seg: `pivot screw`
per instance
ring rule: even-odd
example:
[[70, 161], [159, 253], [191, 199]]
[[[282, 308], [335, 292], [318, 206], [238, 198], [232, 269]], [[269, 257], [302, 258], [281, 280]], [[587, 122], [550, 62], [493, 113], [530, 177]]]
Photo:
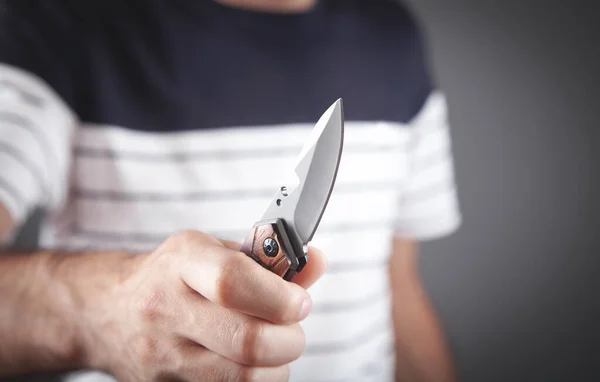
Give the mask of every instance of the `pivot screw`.
[[263, 244], [263, 248], [265, 255], [272, 258], [276, 257], [279, 252], [279, 246], [276, 240], [270, 237], [266, 239], [265, 240]]

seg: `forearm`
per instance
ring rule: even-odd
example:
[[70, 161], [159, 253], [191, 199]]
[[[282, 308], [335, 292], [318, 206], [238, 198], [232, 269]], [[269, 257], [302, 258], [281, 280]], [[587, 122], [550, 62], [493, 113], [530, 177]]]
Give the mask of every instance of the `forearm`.
[[418, 248], [413, 242], [397, 240], [394, 244], [394, 252], [390, 266], [393, 295], [393, 313], [395, 329], [397, 382], [453, 382], [457, 379], [451, 355], [446, 342], [444, 334], [435, 312], [421, 283], [418, 265]]
[[123, 253], [78, 255], [48, 252], [19, 255], [0, 255], [0, 376], [26, 373], [71, 370], [84, 367], [88, 364], [88, 355], [86, 351], [90, 333], [87, 327], [86, 318], [90, 311], [89, 304], [104, 297], [106, 290], [119, 283], [119, 269], [123, 267]]

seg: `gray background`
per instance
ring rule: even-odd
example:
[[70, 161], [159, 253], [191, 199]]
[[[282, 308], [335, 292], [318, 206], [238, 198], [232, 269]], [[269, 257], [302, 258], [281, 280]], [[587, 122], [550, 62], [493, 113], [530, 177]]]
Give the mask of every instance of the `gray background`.
[[[464, 381], [583, 381], [600, 380], [599, 313], [596, 292], [600, 284], [597, 274], [600, 269], [599, 216], [597, 163], [600, 149], [600, 135], [597, 126], [600, 121], [600, 24], [593, 1], [564, 1], [553, 6], [547, 1], [477, 1], [409, 0], [426, 27], [432, 67], [440, 85], [449, 96], [458, 182], [465, 223], [460, 232], [450, 238], [425, 244], [423, 248], [422, 266], [425, 283], [446, 327]], [[37, 231], [33, 223], [26, 228], [18, 243], [19, 248], [31, 247]]]
[[449, 95], [459, 189], [466, 222], [461, 231], [451, 238], [425, 245], [422, 266], [426, 284], [444, 322], [455, 350], [464, 381], [600, 381], [600, 315], [597, 309], [600, 265], [598, 169], [600, 144], [600, 28], [598, 7], [591, 1], [565, 1], [555, 4], [545, 1], [472, 1], [410, 0], [425, 25], [432, 54], [432, 66], [440, 85]]

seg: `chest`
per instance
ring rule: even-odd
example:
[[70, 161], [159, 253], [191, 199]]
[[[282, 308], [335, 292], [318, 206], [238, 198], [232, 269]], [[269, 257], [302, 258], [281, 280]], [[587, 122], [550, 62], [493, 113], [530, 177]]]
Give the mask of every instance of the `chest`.
[[[142, 133], [123, 128], [93, 125], [82, 126], [78, 134], [74, 152], [70, 206], [64, 213], [71, 223], [71, 232], [106, 244], [110, 242], [128, 242], [151, 247], [178, 230], [197, 229], [230, 240], [242, 240], [256, 220], [260, 218], [283, 180], [282, 176], [292, 167], [312, 124], [291, 125], [189, 132], [174, 134]], [[346, 127], [345, 144], [336, 185], [315, 240], [329, 241], [371, 232], [385, 233], [384, 228], [390, 226], [396, 211], [396, 203], [409, 176], [409, 164], [406, 148], [410, 141], [407, 130], [390, 124], [349, 122]], [[368, 240], [356, 239], [364, 245]]]
[[91, 37], [86, 52], [86, 93], [77, 110], [84, 121], [122, 126], [141, 131], [179, 131], [273, 124], [310, 123], [319, 117], [324, 107], [340, 97], [344, 99], [347, 120], [364, 121], [383, 120], [406, 124], [417, 112], [430, 90], [422, 61], [411, 33], [373, 28], [365, 21], [340, 21], [336, 18], [326, 18], [304, 30], [299, 27], [280, 36], [277, 28], [258, 31], [221, 21], [197, 19], [193, 22], [172, 16], [143, 21], [103, 23]]

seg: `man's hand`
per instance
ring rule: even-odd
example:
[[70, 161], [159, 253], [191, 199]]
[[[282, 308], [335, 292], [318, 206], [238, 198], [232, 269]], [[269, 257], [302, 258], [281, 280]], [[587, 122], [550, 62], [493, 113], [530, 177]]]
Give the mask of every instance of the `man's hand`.
[[321, 276], [325, 269], [325, 256], [311, 248], [309, 264], [292, 284], [264, 269], [229, 243], [223, 243], [209, 236], [194, 232], [184, 232], [171, 237], [150, 255], [142, 255], [130, 259], [117, 285], [110, 285], [84, 304], [81, 332], [88, 366], [108, 371], [121, 381], [284, 381], [288, 379], [288, 364], [298, 358], [304, 350], [305, 340], [304, 334], [298, 323], [309, 314], [312, 303], [306, 289]]

